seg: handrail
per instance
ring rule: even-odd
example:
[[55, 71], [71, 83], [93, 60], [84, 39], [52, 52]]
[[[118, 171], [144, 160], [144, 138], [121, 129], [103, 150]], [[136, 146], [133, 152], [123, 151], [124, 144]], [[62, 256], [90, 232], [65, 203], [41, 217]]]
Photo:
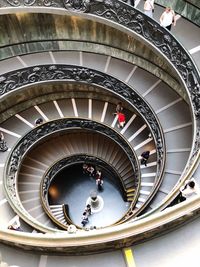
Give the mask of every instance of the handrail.
[[[192, 111], [193, 111], [194, 133], [194, 138], [192, 146], [192, 151], [190, 155], [190, 159], [187, 164], [187, 167], [182, 176], [185, 177], [189, 168], [192, 168], [193, 162], [197, 160], [196, 154], [198, 153], [200, 147], [200, 143], [197, 136], [200, 128], [198, 121], [199, 121], [200, 105], [198, 100], [199, 94], [200, 78], [199, 73], [191, 57], [176, 39], [164, 28], [160, 26], [157, 22], [146, 16], [141, 12], [120, 1], [109, 0], [109, 2], [102, 0], [84, 1], [84, 0], [76, 2], [72, 1], [63, 1], [56, 0], [48, 2], [48, 8], [45, 3], [42, 3], [39, 10], [50, 10], [56, 13], [59, 9], [60, 15], [64, 11], [68, 14], [75, 14], [78, 16], [86, 17], [91, 19], [100, 21], [104, 23], [112, 23], [121, 30], [129, 33], [134, 34], [143, 39], [143, 41], [151, 45], [161, 53], [178, 74], [190, 98]], [[37, 1], [32, 1], [28, 3], [24, 1], [11, 2], [4, 5], [12, 7], [9, 11], [10, 14], [15, 11], [20, 5], [20, 10], [23, 10], [27, 12], [38, 12], [38, 8], [39, 6]]]
[[[126, 154], [133, 168], [135, 184], [140, 185], [140, 179], [139, 164], [136, 156], [134, 151], [122, 135], [118, 134], [115, 130], [101, 123], [81, 118], [64, 118], [51, 121], [47, 122], [31, 130], [25, 135], [20, 139], [11, 152], [5, 167], [4, 180], [4, 186], [5, 192], [7, 196], [8, 201], [13, 208], [24, 220], [35, 228], [44, 231], [45, 227], [31, 216], [24, 208], [20, 200], [18, 192], [16, 187], [19, 168], [21, 164], [23, 159], [31, 148], [39, 141], [57, 132], [70, 130], [71, 129], [82, 129], [97, 132], [108, 137], [116, 142], [122, 149]], [[139, 187], [137, 185], [137, 191], [139, 191]], [[47, 228], [47, 232], [50, 230]]]
[[17, 72], [13, 71], [6, 74], [2, 77], [0, 84], [0, 98], [3, 97], [14, 90], [22, 88], [30, 85], [35, 84], [52, 81], [52, 82], [71, 81], [79, 83], [83, 82], [90, 84], [94, 84], [100, 87], [117, 95], [123, 99], [131, 105], [143, 118], [150, 127], [152, 132], [155, 137], [156, 146], [158, 151], [158, 163], [163, 160], [164, 154], [163, 148], [164, 146], [164, 137], [158, 120], [154, 112], [144, 99], [140, 95], [127, 85], [121, 81], [109, 75], [96, 70], [94, 70], [87, 68], [70, 65], [62, 65], [59, 64], [55, 65], [45, 65], [33, 67], [24, 68]]
[[[71, 155], [67, 157], [61, 158], [57, 161], [52, 164], [46, 171], [42, 178], [41, 183], [41, 196], [43, 200], [44, 204], [48, 202], [48, 198], [47, 194], [49, 189], [50, 184], [56, 175], [63, 169], [70, 166], [78, 163], [79, 164], [87, 163], [93, 165], [98, 166], [105, 169], [110, 173], [114, 174], [114, 176], [118, 178], [118, 181], [120, 181], [120, 187], [122, 187], [124, 192], [121, 193], [124, 194], [126, 190], [125, 186], [116, 168], [109, 163], [108, 163], [103, 159], [100, 157], [95, 156], [87, 153], [76, 153], [75, 155]], [[138, 165], [140, 164], [137, 161]]]
[[[44, 174], [40, 184], [40, 192], [41, 202], [44, 209], [47, 215], [57, 224], [58, 223], [62, 228], [66, 229], [66, 225], [63, 224], [56, 219], [51, 211], [48, 199], [48, 191], [51, 183], [54, 178], [62, 169], [78, 163], [81, 164], [85, 163], [89, 164], [93, 164], [98, 167], [106, 169], [107, 171], [111, 173], [117, 178], [118, 182], [120, 181], [120, 185], [123, 189], [124, 190], [121, 189], [123, 197], [124, 197], [126, 189], [124, 183], [115, 167], [106, 162], [105, 160], [95, 156], [87, 154], [76, 154], [61, 159], [50, 166]], [[134, 189], [135, 193], [134, 199], [132, 200], [131, 205], [119, 221], [123, 220], [123, 218], [127, 216], [127, 212], [128, 213], [133, 209], [135, 204], [137, 200], [140, 184], [141, 183], [137, 183], [137, 178], [132, 187]], [[133, 171], [133, 181], [135, 180], [134, 173]], [[70, 220], [69, 222], [72, 224], [75, 224]], [[136, 159], [137, 164], [138, 163], [139, 166], [139, 164]], [[65, 217], [68, 218], [68, 216]], [[79, 228], [78, 226], [76, 225]]]
[[[165, 146], [164, 135], [159, 122], [153, 110], [141, 96], [126, 84], [115, 78], [109, 75], [96, 70], [94, 70], [87, 68], [70, 65], [58, 65], [45, 65], [33, 67], [29, 67], [22, 69], [16, 73], [15, 71], [5, 74], [5, 75], [0, 83], [0, 98], [5, 96], [13, 91], [33, 84], [37, 84], [51, 81], [56, 82], [67, 81], [79, 83], [85, 83], [95, 85], [99, 87], [104, 90], [106, 90], [115, 94], [126, 102], [128, 102], [140, 115], [145, 121], [151, 130], [152, 135], [154, 138], [155, 145], [157, 152], [157, 167], [156, 176], [157, 184], [161, 183], [165, 160]], [[156, 193], [157, 185], [156, 185], [152, 193], [149, 197], [149, 202], [155, 193]], [[144, 208], [148, 201], [147, 199], [145, 203], [140, 209]]]
[[[161, 52], [179, 75], [192, 103], [191, 107], [194, 114], [194, 138], [190, 160], [188, 166], [183, 175], [186, 176], [188, 172], [192, 169], [198, 159], [200, 153], [199, 152], [200, 142], [198, 133], [200, 128], [199, 121], [200, 106], [199, 99], [199, 91], [200, 79], [198, 71], [190, 56], [171, 34], [168, 31], [161, 27], [154, 21], [142, 14], [138, 11], [131, 8], [120, 2], [111, 0], [107, 4], [101, 1], [94, 1], [92, 2], [97, 3], [93, 9], [88, 6], [90, 1], [86, 2], [86, 10], [85, 7], [85, 1], [80, 1], [80, 5], [82, 5], [82, 9], [75, 8], [75, 13], [86, 12], [86, 11], [91, 14], [97, 16], [100, 21], [109, 20], [121, 25], [124, 30], [131, 32], [131, 30], [146, 40], [150, 44], [156, 48]], [[191, 210], [195, 212], [190, 206], [185, 204], [182, 215]], [[73, 8], [70, 4], [66, 7], [69, 12], [73, 12]], [[190, 205], [198, 211], [199, 203], [194, 202], [194, 206]], [[164, 219], [165, 211], [160, 214], [160, 219]], [[54, 3], [60, 3], [60, 1], [54, 1]], [[132, 235], [130, 231], [129, 236]]]
[[[200, 214], [200, 197], [194, 197], [173, 207], [167, 209], [160, 213], [157, 213], [147, 218], [142, 219], [133, 223], [128, 223], [107, 228], [99, 229], [98, 231], [94, 230], [88, 231], [86, 235], [84, 230], [80, 230], [73, 234], [69, 234], [66, 232], [56, 234], [33, 234], [0, 229], [0, 241], [13, 246], [30, 250], [50, 252], [54, 252], [55, 254], [80, 255], [98, 252], [107, 252], [114, 249], [134, 245], [151, 239], [167, 232], [170, 230], [175, 229], [183, 224], [192, 220]], [[187, 209], [187, 214], [184, 213]]]

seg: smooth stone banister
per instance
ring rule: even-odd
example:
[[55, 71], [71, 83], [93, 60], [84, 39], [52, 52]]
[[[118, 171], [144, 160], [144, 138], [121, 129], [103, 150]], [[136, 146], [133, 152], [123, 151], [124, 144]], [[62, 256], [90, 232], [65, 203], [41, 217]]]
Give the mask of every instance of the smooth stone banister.
[[[127, 201], [126, 186], [123, 181], [118, 172], [115, 168], [103, 159], [96, 156], [91, 155], [87, 154], [75, 154], [77, 155], [72, 155], [61, 159], [53, 164], [50, 168], [47, 169], [44, 175], [40, 184], [40, 190], [41, 202], [44, 209], [47, 215], [57, 224], [63, 229], [67, 229], [67, 226], [59, 221], [58, 220], [52, 211], [49, 204], [48, 193], [51, 183], [56, 175], [62, 170], [66, 168], [75, 164], [81, 164], [85, 163], [97, 166], [102, 169], [106, 169], [106, 171], [113, 175], [117, 181], [116, 182], [118, 185], [121, 193], [123, 197], [124, 201]], [[140, 183], [138, 182], [138, 178], [134, 176], [134, 170], [132, 167], [132, 178], [131, 183], [134, 184], [130, 187], [134, 193], [133, 199], [129, 208], [125, 215], [118, 221], [122, 222], [126, 216], [133, 210], [139, 193]], [[74, 224], [70, 218], [67, 211], [65, 206], [69, 205], [63, 205], [63, 210], [66, 220], [70, 224]], [[132, 217], [128, 215], [129, 219]], [[77, 228], [81, 228], [79, 227], [76, 225]], [[132, 212], [132, 216], [134, 215]], [[139, 168], [139, 166], [136, 167]]]
[[[138, 186], [140, 183], [140, 178], [139, 163], [137, 157], [135, 153], [131, 147], [127, 142], [123, 136], [119, 134], [113, 129], [103, 124], [85, 119], [81, 118], [66, 118], [47, 122], [31, 130], [25, 135], [20, 139], [11, 152], [8, 160], [6, 166], [4, 176], [4, 183], [3, 183], [5, 191], [8, 201], [13, 208], [18, 214], [24, 220], [35, 228], [39, 230], [44, 231], [45, 227], [30, 215], [24, 208], [20, 200], [19, 194], [17, 190], [17, 181], [18, 171], [23, 159], [31, 148], [32, 148], [40, 141], [52, 135], [61, 131], [67, 131], [77, 129], [90, 131], [100, 133], [108, 137], [119, 145], [126, 154], [132, 166], [135, 182]], [[50, 231], [56, 232], [56, 229], [50, 229]], [[49, 230], [49, 228], [47, 227], [47, 233]], [[139, 187], [137, 190], [139, 191]]]
[[54, 254], [81, 255], [91, 254], [97, 252], [106, 252], [120, 248], [126, 247], [143, 242], [175, 229], [183, 224], [192, 220], [200, 214], [199, 203], [200, 205], [200, 197], [195, 197], [175, 206], [153, 215], [147, 218], [137, 221], [107, 228], [97, 230], [92, 230], [88, 231], [80, 230], [73, 234], [70, 234], [66, 232], [56, 234], [33, 234], [0, 229], [0, 241], [9, 245], [28, 250], [32, 250], [49, 253], [50, 252], [54, 252]]

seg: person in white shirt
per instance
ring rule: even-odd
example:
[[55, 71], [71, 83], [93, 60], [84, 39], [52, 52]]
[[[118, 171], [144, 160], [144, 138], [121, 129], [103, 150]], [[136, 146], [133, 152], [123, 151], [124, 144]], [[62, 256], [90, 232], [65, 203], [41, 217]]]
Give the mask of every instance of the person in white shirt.
[[154, 0], [146, 0], [144, 4], [144, 13], [148, 16], [152, 18], [153, 17], [154, 7]]
[[174, 27], [176, 24], [176, 20], [174, 11], [169, 7], [166, 7], [165, 11], [162, 14], [160, 18], [160, 25], [166, 28], [170, 31], [171, 29], [172, 24]]
[[194, 178], [190, 179], [192, 180], [188, 180], [184, 183], [186, 184], [180, 188], [180, 191], [183, 198], [187, 199], [191, 197], [196, 195], [200, 195], [200, 191], [199, 187], [196, 182]]

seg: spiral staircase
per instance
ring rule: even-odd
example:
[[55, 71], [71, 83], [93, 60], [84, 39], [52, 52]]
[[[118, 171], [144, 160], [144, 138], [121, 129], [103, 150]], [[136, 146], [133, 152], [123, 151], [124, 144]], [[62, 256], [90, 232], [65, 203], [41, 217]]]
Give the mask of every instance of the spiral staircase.
[[[194, 175], [198, 182], [199, 142], [199, 72], [189, 55], [167, 31], [160, 29], [158, 24], [130, 6], [120, 1], [95, 1], [91, 3], [84, 1], [48, 1], [38, 5], [37, 1], [3, 1], [1, 17], [3, 37], [1, 44], [0, 89], [1, 106], [0, 129], [3, 133], [9, 149], [0, 153], [0, 249], [3, 259], [11, 265], [24, 266], [91, 266], [94, 261], [102, 266], [135, 266], [127, 251], [131, 247], [136, 253], [136, 266], [146, 266], [140, 255], [148, 252], [148, 243], [153, 247], [154, 240], [148, 240], [168, 232], [196, 218], [199, 212], [199, 199], [197, 198], [170, 208], [166, 208], [176, 196], [181, 185]], [[74, 235], [67, 232], [68, 223], [63, 212], [62, 205], [45, 206], [42, 196], [45, 185], [45, 176], [56, 163], [70, 157], [78, 157], [78, 155], [91, 156], [111, 166], [118, 174], [125, 212], [117, 221], [108, 226], [90, 230], [79, 227]], [[199, 44], [198, 27], [181, 18], [173, 32], [177, 39], [181, 41], [188, 51]], [[126, 120], [124, 129], [117, 128], [116, 105], [120, 100], [123, 104]], [[17, 213], [20, 218], [22, 232], [8, 230], [7, 226], [15, 217]], [[141, 153], [146, 150], [150, 150], [150, 156], [147, 166], [141, 165]], [[184, 231], [180, 228], [164, 237], [163, 241], [169, 239]], [[183, 36], [181, 26], [190, 28], [189, 35], [194, 39]], [[157, 6], [155, 15], [155, 19], [159, 18], [162, 8]], [[35, 120], [41, 116], [43, 124], [36, 127]], [[194, 54], [195, 63], [199, 65], [198, 52]], [[149, 263], [155, 266], [153, 258], [148, 254]], [[198, 228], [194, 222], [187, 225], [186, 230], [193, 224], [193, 229]], [[162, 237], [155, 242], [161, 247]], [[137, 7], [142, 10], [142, 2]], [[140, 245], [145, 241], [145, 246]]]

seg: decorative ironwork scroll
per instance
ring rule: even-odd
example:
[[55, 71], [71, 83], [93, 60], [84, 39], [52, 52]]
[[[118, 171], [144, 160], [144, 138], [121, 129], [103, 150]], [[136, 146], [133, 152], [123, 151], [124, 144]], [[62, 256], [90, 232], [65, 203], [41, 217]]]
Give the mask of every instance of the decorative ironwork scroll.
[[84, 12], [88, 12], [90, 7], [90, 2], [92, 1], [88, 0], [63, 0], [64, 7], [67, 9], [74, 11]]
[[[178, 41], [166, 29], [162, 27], [156, 22], [138, 10], [120, 1], [114, 0], [37, 0], [3, 0], [0, 7], [11, 6], [18, 7], [16, 6], [55, 7], [62, 8], [79, 14], [84, 12], [88, 15], [94, 15], [99, 17], [103, 20], [114, 22], [125, 27], [143, 38], [155, 47], [168, 59], [179, 74], [188, 89], [193, 106], [196, 119], [197, 127], [196, 136], [200, 130], [200, 101], [197, 100], [200, 93], [200, 76], [198, 71], [190, 56]], [[197, 137], [195, 144], [194, 143], [193, 155], [191, 159], [191, 163], [193, 162], [200, 148], [200, 144]]]
[[0, 2], [4, 2], [0, 5], [5, 6], [9, 6], [9, 5], [13, 7], [17, 7], [22, 6], [26, 7], [29, 6], [36, 6], [53, 7], [59, 7], [62, 1], [56, 0], [3, 0]]
[[142, 97], [126, 84], [111, 76], [98, 71], [87, 68], [74, 66], [70, 65], [45, 65], [43, 66], [31, 67], [23, 69], [20, 71], [15, 72], [15, 71], [8, 73], [4, 75], [0, 76], [0, 96], [10, 92], [18, 88], [36, 83], [51, 81], [65, 81], [86, 82], [90, 84], [94, 84], [112, 92], [116, 94], [122, 98], [130, 103], [143, 117], [151, 129], [152, 132], [155, 137], [155, 141], [157, 149], [158, 167], [158, 175], [162, 170], [163, 164], [162, 164], [164, 157], [164, 140], [162, 132], [161, 127], [154, 113], [150, 107]]

